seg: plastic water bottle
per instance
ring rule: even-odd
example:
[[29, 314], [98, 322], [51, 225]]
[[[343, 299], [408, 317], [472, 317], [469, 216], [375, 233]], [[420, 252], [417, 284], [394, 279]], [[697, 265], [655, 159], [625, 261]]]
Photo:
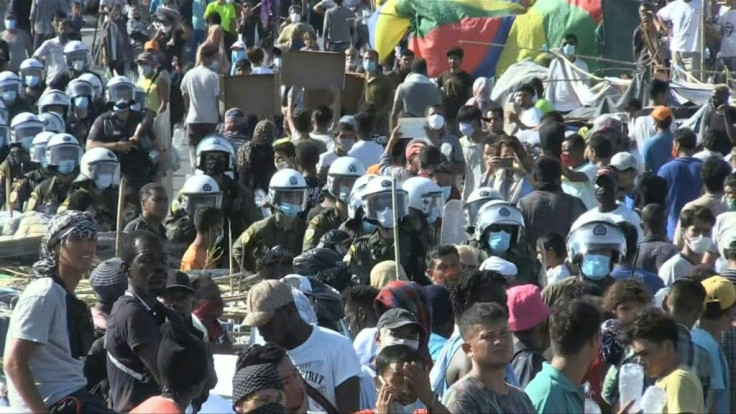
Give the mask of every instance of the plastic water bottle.
[[666, 404], [666, 392], [660, 388], [654, 386], [650, 386], [644, 393], [639, 403], [641, 410], [645, 413], [662, 413], [663, 410]]
[[644, 377], [643, 367], [641, 365], [633, 363], [628, 363], [621, 366], [619, 373], [619, 403], [622, 408], [632, 401], [636, 401], [629, 410], [629, 412], [639, 412], [639, 406], [638, 402], [641, 398], [642, 394]]
[[583, 384], [584, 392], [586, 396], [584, 403], [584, 414], [603, 414], [598, 404], [594, 400], [592, 395], [593, 393], [592, 389], [589, 383], [587, 382]]

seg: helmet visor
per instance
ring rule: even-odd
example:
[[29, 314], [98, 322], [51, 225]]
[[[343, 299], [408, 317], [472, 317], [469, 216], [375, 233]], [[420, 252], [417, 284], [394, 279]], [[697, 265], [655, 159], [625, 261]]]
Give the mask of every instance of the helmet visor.
[[307, 206], [308, 198], [306, 189], [302, 188], [296, 188], [294, 189], [276, 189], [272, 190], [272, 204], [277, 206], [281, 204], [287, 204], [299, 206], [303, 212]]
[[326, 185], [328, 192], [345, 204], [349, 201], [352, 188], [358, 177], [348, 176], [336, 176], [328, 175]]
[[614, 258], [621, 253], [625, 253], [627, 247], [624, 237], [591, 237], [591, 233], [589, 229], [583, 228], [572, 232], [568, 237], [567, 244], [572, 260], [576, 256], [582, 254], [584, 255], [595, 251], [599, 251], [604, 249], [611, 250], [614, 254]]
[[120, 179], [120, 172], [118, 162], [102, 161], [90, 165], [90, 176], [89, 178], [99, 184], [102, 189], [119, 183]]
[[211, 207], [220, 208], [221, 204], [222, 194], [220, 192], [216, 193], [197, 194], [197, 193], [183, 195], [181, 205], [186, 210], [189, 217], [194, 218], [195, 214], [199, 208], [206, 207]]
[[77, 51], [66, 54], [66, 61], [68, 66], [72, 69], [76, 71], [81, 71], [87, 67], [89, 62], [89, 54], [85, 51]]
[[59, 165], [60, 162], [74, 160], [78, 166], [83, 152], [82, 148], [78, 145], [62, 145], [58, 146], [55, 146], [47, 150], [48, 162], [51, 165]]
[[46, 143], [41, 144], [32, 144], [30, 151], [30, 157], [31, 161], [39, 164], [43, 164], [45, 157], [46, 147]]
[[[366, 195], [364, 198], [363, 203], [365, 211], [365, 217], [372, 220], [378, 220], [378, 213], [387, 209], [393, 209], [392, 193], [388, 192], [382, 192], [384, 193]], [[407, 193], [401, 189], [396, 192], [397, 213], [399, 218], [405, 217], [408, 213], [407, 200]]]
[[421, 197], [423, 198], [425, 207], [423, 213], [430, 215], [431, 212], [436, 211], [438, 215], [441, 215], [444, 203], [444, 199], [442, 193], [431, 193]]
[[108, 89], [108, 102], [116, 102], [120, 100], [123, 100], [127, 102], [133, 101], [135, 97], [135, 89], [133, 85], [124, 83], [122, 84], [118, 84], [113, 86]]
[[11, 143], [21, 143], [25, 140], [30, 138], [31, 140], [39, 133], [43, 131], [43, 126], [35, 123], [33, 124], [20, 125], [13, 128], [13, 133], [11, 137]]
[[474, 226], [477, 218], [478, 213], [483, 204], [489, 200], [485, 199], [481, 199], [470, 203], [467, 203], [465, 207], [466, 213], [466, 217], [467, 221], [466, 225]]
[[83, 96], [92, 97], [94, 94], [94, 90], [91, 84], [84, 82], [73, 82], [68, 86], [66, 90], [66, 94], [72, 99], [78, 96]]

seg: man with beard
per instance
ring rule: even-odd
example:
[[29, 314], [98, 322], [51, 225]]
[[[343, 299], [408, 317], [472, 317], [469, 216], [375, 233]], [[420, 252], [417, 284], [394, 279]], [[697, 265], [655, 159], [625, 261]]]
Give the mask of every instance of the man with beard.
[[108, 353], [107, 370], [110, 386], [113, 409], [118, 412], [127, 412], [150, 397], [160, 393], [160, 377], [157, 364], [157, 358], [161, 336], [160, 327], [168, 320], [174, 319], [182, 323], [180, 317], [160, 303], [156, 298], [165, 292], [167, 281], [167, 272], [164, 247], [159, 237], [148, 231], [135, 231], [126, 238], [121, 251], [122, 268], [128, 279], [128, 291], [113, 305], [105, 340]]
[[387, 74], [387, 76], [391, 81], [394, 90], [403, 82], [407, 75], [411, 72], [415, 56], [414, 51], [407, 49], [402, 49], [399, 53], [396, 60], [396, 67], [392, 71]]

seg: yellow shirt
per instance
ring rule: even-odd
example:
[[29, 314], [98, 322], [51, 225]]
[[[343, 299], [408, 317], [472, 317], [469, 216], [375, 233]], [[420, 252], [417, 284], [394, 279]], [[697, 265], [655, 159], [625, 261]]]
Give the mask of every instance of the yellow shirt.
[[220, 15], [221, 21], [221, 25], [224, 31], [230, 32], [230, 24], [232, 20], [237, 18], [236, 10], [233, 4], [224, 3], [220, 5], [218, 1], [215, 1], [209, 4], [208, 4], [205, 10], [204, 17], [207, 18], [211, 14], [216, 12]]
[[155, 78], [142, 78], [138, 81], [138, 85], [142, 90], [146, 92], [146, 96], [145, 109], [150, 110], [156, 114], [158, 114], [158, 112], [161, 102], [158, 91], [159, 84], [163, 81], [160, 76], [155, 76]]
[[683, 368], [678, 368], [665, 377], [657, 381], [656, 386], [666, 391], [667, 399], [663, 413], [705, 413], [702, 388], [701, 382], [695, 374]]

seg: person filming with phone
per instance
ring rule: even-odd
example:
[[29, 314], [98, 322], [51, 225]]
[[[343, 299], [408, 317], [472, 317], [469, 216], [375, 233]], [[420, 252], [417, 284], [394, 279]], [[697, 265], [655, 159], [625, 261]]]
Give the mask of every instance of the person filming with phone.
[[527, 155], [521, 143], [514, 137], [501, 139], [495, 144], [485, 143], [483, 156], [487, 168], [480, 186], [490, 187], [498, 191], [506, 202], [514, 204], [522, 197], [533, 191], [533, 179], [525, 166]]

